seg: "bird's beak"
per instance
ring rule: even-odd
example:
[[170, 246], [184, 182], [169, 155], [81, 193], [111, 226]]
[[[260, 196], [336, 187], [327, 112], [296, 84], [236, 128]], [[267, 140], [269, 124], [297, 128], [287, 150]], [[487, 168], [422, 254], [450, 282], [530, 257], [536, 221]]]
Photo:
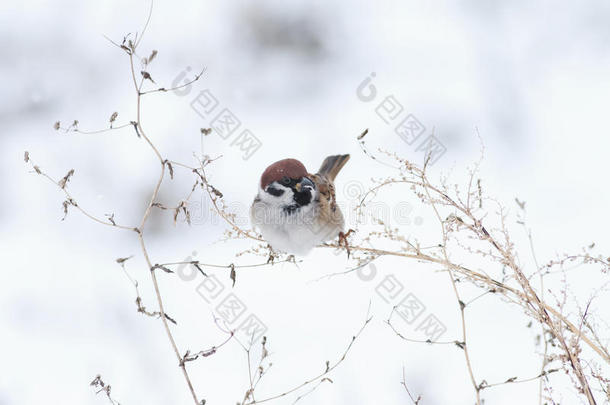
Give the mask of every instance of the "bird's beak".
[[312, 190], [315, 188], [314, 184], [309, 178], [305, 177], [301, 180], [301, 181], [294, 186], [298, 193], [299, 191], [300, 193], [303, 188], [308, 188]]

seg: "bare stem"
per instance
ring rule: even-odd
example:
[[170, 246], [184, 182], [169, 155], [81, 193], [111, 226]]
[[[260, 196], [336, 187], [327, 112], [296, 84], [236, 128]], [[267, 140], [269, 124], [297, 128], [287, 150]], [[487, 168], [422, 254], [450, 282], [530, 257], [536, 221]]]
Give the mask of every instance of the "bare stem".
[[171, 331], [166, 316], [163, 301], [155, 272], [153, 270], [153, 264], [150, 259], [145, 245], [144, 236], [145, 225], [153, 208], [153, 204], [156, 200], [165, 174], [165, 166], [163, 157], [144, 131], [141, 122], [141, 92], [142, 80], [138, 86], [135, 73], [133, 57], [133, 53], [129, 53], [129, 58], [131, 74], [133, 82], [137, 95], [137, 117], [136, 124], [140, 134], [145, 140], [151, 148], [159, 160], [161, 165], [160, 174], [142, 218], [138, 231], [138, 236], [142, 252], [148, 266], [148, 268], [153, 284], [157, 301], [161, 315], [161, 320], [184, 377], [195, 404], [200, 405], [192, 383], [181, 355]]

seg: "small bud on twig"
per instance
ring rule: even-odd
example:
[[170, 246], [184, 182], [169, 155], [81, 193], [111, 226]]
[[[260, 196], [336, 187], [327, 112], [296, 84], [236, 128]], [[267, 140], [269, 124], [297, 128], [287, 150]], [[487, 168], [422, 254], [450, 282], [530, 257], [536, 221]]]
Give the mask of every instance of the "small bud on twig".
[[158, 52], [157, 50], [153, 50], [151, 53], [151, 54], [148, 58], [147, 64], [148, 63], [152, 62], [155, 58]]
[[118, 112], [113, 112], [109, 120], [110, 124], [110, 128], [112, 128], [112, 126], [118, 116]]
[[156, 84], [154, 80], [152, 78], [149, 73], [145, 71], [141, 71], [141, 75], [142, 75], [144, 79], [147, 79], [151, 81], [151, 82]]
[[58, 183], [59, 187], [62, 189], [64, 189], [71, 177], [74, 173], [74, 169], [71, 169]]
[[120, 267], [124, 267], [124, 263], [128, 260], [134, 256], [132, 255], [128, 257], [118, 258], [117, 257], [116, 262], [122, 266]]
[[170, 177], [173, 181], [174, 177], [174, 173], [172, 163], [167, 160], [164, 161], [164, 162], [167, 166], [169, 171]]
[[116, 226], [116, 224], [114, 220], [114, 213], [110, 214], [105, 214], [109, 221], [110, 222], [115, 226]]

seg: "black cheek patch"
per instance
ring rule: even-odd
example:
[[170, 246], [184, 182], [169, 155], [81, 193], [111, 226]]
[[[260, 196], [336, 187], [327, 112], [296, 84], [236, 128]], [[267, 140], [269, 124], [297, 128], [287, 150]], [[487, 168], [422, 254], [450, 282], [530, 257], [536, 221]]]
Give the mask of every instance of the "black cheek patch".
[[278, 197], [284, 194], [284, 190], [278, 189], [271, 186], [269, 186], [266, 191], [268, 193], [274, 196]]

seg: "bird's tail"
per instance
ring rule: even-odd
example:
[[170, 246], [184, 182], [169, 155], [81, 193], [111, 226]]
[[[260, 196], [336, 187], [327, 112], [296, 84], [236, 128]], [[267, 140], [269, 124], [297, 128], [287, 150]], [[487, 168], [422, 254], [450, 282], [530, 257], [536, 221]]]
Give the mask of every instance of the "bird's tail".
[[344, 155], [338, 155], [328, 156], [323, 162], [319, 170], [318, 169], [318, 174], [328, 177], [333, 182], [335, 178], [344, 165], [346, 164], [350, 157], [349, 153]]

